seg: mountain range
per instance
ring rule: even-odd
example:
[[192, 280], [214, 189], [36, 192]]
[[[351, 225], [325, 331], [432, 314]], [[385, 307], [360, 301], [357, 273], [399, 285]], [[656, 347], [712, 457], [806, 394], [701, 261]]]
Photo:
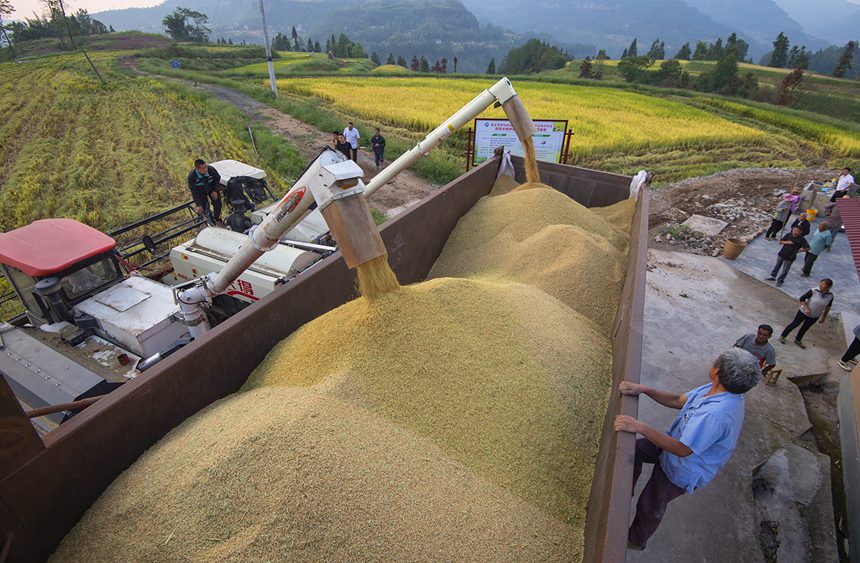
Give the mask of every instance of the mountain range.
[[[813, 50], [855, 39], [860, 27], [860, 6], [847, 0], [646, 0], [534, 0], [525, 3], [519, 0], [279, 0], [266, 3], [270, 35], [289, 32], [294, 25], [304, 39], [308, 35], [322, 43], [332, 34], [346, 33], [352, 40], [360, 42], [368, 53], [375, 51], [383, 58], [389, 52], [409, 58], [416, 55], [432, 58], [460, 56], [463, 71], [482, 71], [491, 57], [499, 60], [509, 48], [536, 37], [555, 43], [573, 55], [595, 54], [602, 47], [614, 58], [637, 37], [640, 52], [645, 52], [653, 39], [663, 40], [669, 57], [685, 42], [712, 41], [735, 32], [750, 44], [749, 56], [755, 60], [768, 51], [778, 32], [784, 32], [793, 45], [803, 45]], [[180, 6], [208, 14], [213, 39], [223, 37], [255, 43], [262, 43], [258, 2], [251, 0], [167, 0], [160, 6], [100, 12], [95, 17], [119, 30], [163, 31], [160, 19]]]

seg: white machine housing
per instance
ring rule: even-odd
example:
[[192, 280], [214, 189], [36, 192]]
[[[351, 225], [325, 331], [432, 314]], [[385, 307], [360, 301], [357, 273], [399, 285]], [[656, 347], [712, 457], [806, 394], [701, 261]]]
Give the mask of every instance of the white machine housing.
[[221, 178], [220, 183], [225, 187], [232, 177], [244, 176], [260, 180], [264, 179], [267, 176], [263, 170], [235, 160], [229, 159], [211, 163], [209, 164], [217, 170]]
[[[300, 250], [286, 245], [278, 245], [275, 249], [262, 255], [253, 265], [242, 273], [228, 288], [227, 295], [248, 303], [253, 303], [273, 291], [277, 285], [303, 271], [322, 259], [321, 255], [314, 252]], [[173, 248], [170, 254], [175, 276], [179, 282], [189, 281], [204, 275], [222, 270], [227, 261], [235, 254], [240, 246], [248, 243], [247, 235], [215, 227], [209, 227], [201, 231], [194, 239]]]
[[145, 277], [133, 275], [74, 306], [74, 311], [86, 314], [96, 319], [99, 326], [94, 330], [98, 335], [123, 347], [138, 356], [147, 357], [165, 348], [188, 332], [187, 327], [174, 319], [173, 315], [179, 311], [173, 299], [173, 294], [170, 287]]

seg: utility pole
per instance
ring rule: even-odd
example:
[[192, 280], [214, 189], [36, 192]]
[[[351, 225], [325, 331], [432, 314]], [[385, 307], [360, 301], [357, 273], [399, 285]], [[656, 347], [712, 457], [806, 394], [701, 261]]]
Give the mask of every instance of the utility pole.
[[105, 85], [106, 83], [102, 76], [96, 68], [82, 44], [76, 44], [73, 38], [73, 32], [64, 8], [63, 0], [58, 0], [58, 4], [69, 35], [70, 42], [73, 48], [77, 47], [81, 50], [92, 69], [102, 84]]
[[263, 0], [259, 0], [259, 5], [262, 21], [264, 35], [265, 47], [268, 69], [270, 80], [271, 88], [275, 98], [278, 98], [278, 89], [276, 83], [270, 44], [269, 39], [264, 8]]

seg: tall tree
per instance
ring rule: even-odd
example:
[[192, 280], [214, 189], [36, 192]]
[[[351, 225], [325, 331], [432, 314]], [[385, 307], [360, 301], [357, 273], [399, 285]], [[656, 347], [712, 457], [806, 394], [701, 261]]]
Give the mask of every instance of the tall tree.
[[406, 59], [401, 55], [400, 54], [397, 58], [397, 65], [402, 67], [404, 68], [408, 68]]
[[788, 39], [783, 32], [780, 32], [773, 44], [774, 48], [767, 66], [778, 68], [785, 68], [788, 62], [788, 56], [790, 44]]
[[381, 65], [381, 61], [377, 53], [373, 52], [371, 55], [370, 60], [375, 64], [378, 66]]
[[295, 26], [292, 26], [291, 33], [291, 39], [294, 41], [298, 39], [298, 34], [296, 29]]
[[389, 52], [388, 56], [386, 60], [386, 65], [395, 65], [396, 61], [394, 56], [392, 52]]
[[706, 60], [708, 53], [710, 45], [707, 41], [697, 41], [696, 46], [692, 58], [694, 60]]
[[314, 45], [314, 52], [319, 53], [321, 52], [321, 47], [319, 42], [315, 40]]
[[413, 55], [409, 68], [414, 72], [418, 72], [420, 68], [420, 64], [419, 60], [417, 56]]
[[421, 55], [419, 65], [420, 63], [419, 70], [420, 72], [425, 73], [429, 73], [430, 71], [430, 67], [429, 63], [425, 57]]
[[729, 95], [735, 94], [739, 85], [737, 76], [738, 70], [737, 60], [733, 52], [728, 52], [719, 60], [710, 76], [710, 90]]
[[725, 48], [725, 53], [732, 51], [735, 55], [737, 61], [745, 61], [747, 56], [749, 47], [747, 42], [742, 39], [738, 38], [736, 33], [732, 33], [727, 40]]
[[453, 73], [457, 74], [458, 61], [459, 63], [458, 57], [455, 55], [453, 58]]
[[806, 50], [805, 46], [802, 46], [796, 62], [798, 68], [806, 70], [809, 68], [810, 56], [810, 51]]
[[606, 53], [605, 49], [600, 49], [596, 57], [596, 60], [600, 61], [604, 61], [609, 59], [608, 55]]
[[309, 53], [314, 51], [314, 47], [313, 42], [310, 37], [308, 37], [306, 49], [307, 53], [308, 51]]
[[691, 56], [692, 56], [691, 52], [691, 48], [689, 42], [687, 42], [681, 47], [677, 53], [674, 58], [680, 60], [690, 60]]
[[630, 45], [626, 50], [626, 57], [638, 57], [637, 38], [634, 38]]
[[647, 54], [648, 57], [655, 60], [661, 60], [665, 58], [665, 45], [658, 38], [653, 41]]
[[795, 93], [802, 83], [804, 71], [799, 67], [784, 77], [778, 88], [778, 97], [777, 104], [782, 105], [789, 105], [793, 101]]
[[486, 73], [492, 75], [496, 74], [496, 67], [494, 57], [490, 62], [487, 68]]
[[845, 77], [846, 73], [852, 69], [852, 61], [857, 44], [853, 41], [849, 41], [841, 54], [833, 72], [833, 76], [839, 78]]
[[10, 0], [0, 0], [0, 30], [2, 30], [3, 37], [10, 50], [11, 58], [15, 58], [15, 53], [13, 45], [7, 34], [6, 25], [3, 21], [3, 17], [8, 18], [14, 10]]
[[588, 79], [592, 77], [592, 71], [593, 65], [590, 57], [586, 56], [582, 62], [579, 68], [579, 77]]
[[707, 60], [720, 60], [724, 56], [725, 52], [723, 45], [722, 38], [718, 38], [715, 43], [711, 44], [708, 50], [707, 56]]
[[173, 12], [163, 18], [162, 23], [167, 33], [176, 41], [181, 41], [204, 42], [208, 41], [208, 35], [211, 31], [206, 25], [208, 22], [208, 16], [203, 13], [181, 7], [177, 7]]

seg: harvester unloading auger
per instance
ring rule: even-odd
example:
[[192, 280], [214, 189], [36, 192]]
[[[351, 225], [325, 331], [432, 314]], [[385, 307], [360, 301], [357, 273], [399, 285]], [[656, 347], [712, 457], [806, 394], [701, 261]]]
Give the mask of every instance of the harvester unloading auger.
[[[263, 222], [249, 232], [249, 240], [243, 244], [220, 272], [210, 274], [174, 288], [182, 315], [192, 337], [198, 338], [211, 328], [202, 306], [215, 296], [224, 293], [232, 282], [264, 253], [277, 247], [282, 236], [303, 219], [315, 203], [320, 209], [335, 239], [348, 267], [352, 269], [386, 253], [385, 246], [373, 221], [366, 198], [416, 161], [430, 152], [456, 131], [492, 105], [502, 106], [521, 142], [527, 143], [536, 132], [532, 121], [509, 80], [504, 78], [480, 94], [436, 128], [414, 147], [393, 162], [365, 186], [361, 180], [363, 172], [355, 162], [348, 160], [338, 151], [324, 149]], [[159, 358], [150, 358], [144, 362], [147, 367]]]

